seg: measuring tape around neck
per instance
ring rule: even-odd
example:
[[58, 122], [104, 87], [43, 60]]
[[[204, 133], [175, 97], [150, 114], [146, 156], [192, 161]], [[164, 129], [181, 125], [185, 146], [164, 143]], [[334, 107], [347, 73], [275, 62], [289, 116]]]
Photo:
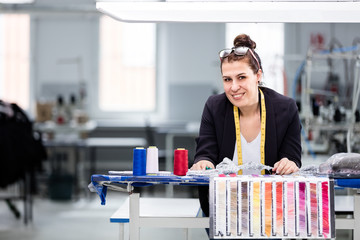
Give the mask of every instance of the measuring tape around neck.
[[[260, 94], [261, 114], [261, 139], [260, 146], [261, 164], [265, 165], [265, 139], [266, 119], [266, 115], [265, 100], [264, 95], [261, 89], [259, 89]], [[234, 106], [233, 107], [234, 116], [236, 135], [237, 150], [238, 158], [238, 165], [242, 165], [243, 164], [242, 157], [241, 140], [240, 121], [238, 109], [238, 107]], [[242, 176], [242, 170], [241, 170], [237, 173]], [[264, 169], [263, 171], [262, 169], [261, 174], [265, 174], [265, 173]]]

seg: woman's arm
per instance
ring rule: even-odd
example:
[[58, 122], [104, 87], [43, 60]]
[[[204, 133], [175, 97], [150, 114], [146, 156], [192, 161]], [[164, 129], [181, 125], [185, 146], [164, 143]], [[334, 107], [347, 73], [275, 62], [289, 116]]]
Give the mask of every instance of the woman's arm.
[[214, 168], [215, 167], [219, 152], [218, 147], [218, 140], [216, 136], [216, 132], [214, 119], [213, 112], [212, 113], [214, 103], [212, 103], [214, 98], [210, 97], [205, 104], [202, 116], [199, 134], [199, 136], [196, 140], [197, 145], [194, 160], [194, 164], [191, 169], [195, 170], [204, 169], [208, 167]]
[[301, 126], [297, 107], [295, 101], [291, 100], [288, 106], [287, 117], [288, 115], [287, 127], [285, 133], [283, 137], [279, 151], [279, 156], [280, 160], [276, 163], [275, 163], [273, 171], [276, 171], [277, 174], [289, 174], [297, 171], [301, 166]]

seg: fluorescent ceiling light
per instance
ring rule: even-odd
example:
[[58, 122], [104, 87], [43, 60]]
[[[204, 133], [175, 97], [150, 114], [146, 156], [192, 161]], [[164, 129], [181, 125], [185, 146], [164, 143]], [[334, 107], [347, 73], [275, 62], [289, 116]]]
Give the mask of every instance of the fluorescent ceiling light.
[[35, 1], [33, 0], [0, 0], [0, 4], [27, 4], [32, 3]]
[[98, 1], [95, 6], [99, 11], [121, 21], [130, 22], [254, 22], [258, 23], [265, 22], [336, 22], [351, 23], [353, 22], [360, 23], [360, 2], [318, 2], [310, 2], [306, 1], [300, 2], [290, 1], [286, 2], [282, 1], [269, 1], [261, 2], [257, 1], [225, 2], [227, 1], [219, 2], [212, 1], [206, 2], [199, 2], [195, 1], [189, 2], [183, 1], [151, 2]]

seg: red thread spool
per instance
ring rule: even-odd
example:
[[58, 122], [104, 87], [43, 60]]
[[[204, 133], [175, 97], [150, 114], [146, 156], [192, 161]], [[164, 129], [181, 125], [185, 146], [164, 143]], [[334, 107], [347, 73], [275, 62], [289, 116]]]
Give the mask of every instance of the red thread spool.
[[185, 176], [188, 170], [188, 150], [187, 150], [183, 148], [179, 148], [174, 151], [174, 175], [183, 176]]

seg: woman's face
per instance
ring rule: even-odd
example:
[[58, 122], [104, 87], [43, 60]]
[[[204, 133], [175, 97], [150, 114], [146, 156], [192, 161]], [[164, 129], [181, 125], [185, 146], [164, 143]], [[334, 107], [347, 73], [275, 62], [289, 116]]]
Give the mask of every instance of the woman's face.
[[227, 97], [232, 104], [240, 108], [245, 108], [257, 104], [258, 100], [258, 81], [260, 81], [262, 73], [260, 69], [256, 75], [246, 61], [242, 60], [238, 61], [228, 62], [225, 60], [222, 65], [222, 75], [224, 90]]

